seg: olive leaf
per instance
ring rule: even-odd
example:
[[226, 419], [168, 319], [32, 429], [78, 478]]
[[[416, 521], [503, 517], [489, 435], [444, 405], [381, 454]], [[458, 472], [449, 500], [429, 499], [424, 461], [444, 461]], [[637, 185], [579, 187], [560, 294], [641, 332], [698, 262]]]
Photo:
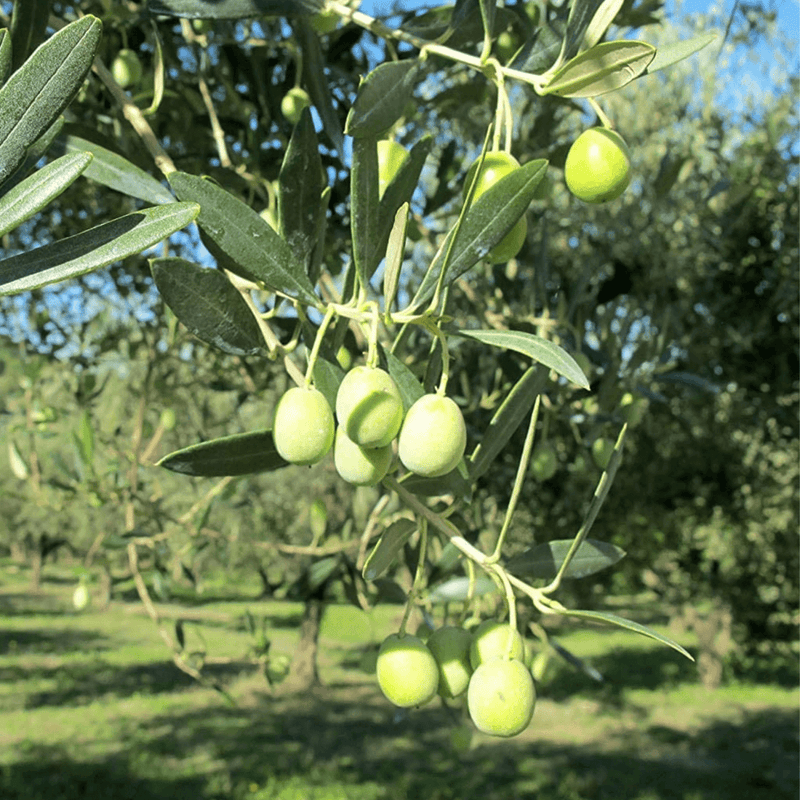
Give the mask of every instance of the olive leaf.
[[485, 431], [480, 442], [470, 458], [470, 475], [473, 481], [485, 474], [494, 460], [514, 435], [522, 421], [529, 413], [538, 395], [543, 391], [547, 378], [547, 370], [541, 367], [529, 367], [510, 391], [496, 412]]
[[381, 577], [387, 572], [397, 555], [417, 528], [417, 523], [413, 520], [403, 518], [391, 523], [382, 533], [379, 540], [366, 560], [362, 572], [364, 579], [371, 581]]
[[373, 245], [377, 237], [379, 215], [377, 142], [374, 137], [354, 139], [351, 178], [351, 211], [350, 215], [353, 255], [356, 271], [361, 285], [366, 287], [375, 268], [380, 255]]
[[635, 632], [664, 644], [674, 649], [693, 662], [695, 658], [678, 643], [667, 637], [643, 625], [610, 613], [581, 610], [565, 609], [562, 613], [568, 616], [612, 624]]
[[419, 60], [409, 60], [384, 62], [371, 71], [361, 82], [354, 102], [348, 114], [345, 126], [345, 133], [356, 139], [363, 137], [379, 137], [386, 133], [402, 115], [407, 104], [411, 99], [421, 66]]
[[264, 342], [257, 321], [241, 294], [220, 270], [201, 267], [180, 257], [166, 257], [151, 260], [151, 270], [157, 287], [165, 302], [192, 334], [222, 351], [235, 355], [252, 355], [264, 350]]
[[64, 156], [48, 164], [7, 192], [0, 200], [0, 236], [15, 228], [40, 210], [67, 188], [86, 170], [92, 160], [91, 153], [82, 152]]
[[28, 149], [56, 120], [82, 84], [90, 68], [100, 40], [102, 24], [95, 16], [87, 15], [63, 28], [35, 50], [22, 66], [14, 72], [0, 90], [0, 182], [5, 181], [24, 161]]
[[0, 261], [0, 295], [11, 294], [27, 291], [84, 274], [145, 250], [193, 221], [199, 212], [199, 207], [194, 203], [173, 203], [144, 209], [94, 227], [89, 230]]
[[[530, 578], [552, 579], [557, 573], [572, 545], [572, 540], [554, 540], [528, 549], [510, 558], [506, 564], [507, 569], [517, 575]], [[612, 566], [622, 559], [626, 554], [624, 550], [612, 544], [586, 538], [577, 549], [562, 577], [568, 578], [582, 578]]]
[[271, 431], [260, 431], [237, 434], [199, 443], [170, 453], [159, 461], [158, 465], [177, 473], [198, 477], [217, 477], [246, 475], [278, 469], [288, 464], [278, 453], [275, 447]]
[[317, 243], [320, 227], [319, 217], [325, 215], [325, 207], [320, 201], [325, 185], [325, 178], [316, 135], [310, 111], [307, 107], [302, 112], [300, 120], [295, 127], [284, 156], [279, 175], [278, 209], [282, 235], [309, 272], [311, 256]]
[[536, 189], [545, 174], [548, 161], [538, 158], [520, 167], [502, 178], [478, 198], [469, 208], [460, 226], [450, 232], [434, 258], [411, 303], [412, 308], [417, 307], [432, 296], [446, 259], [447, 263], [444, 285], [448, 285], [469, 270], [481, 259], [487, 256], [494, 246], [500, 242], [517, 222], [533, 200]]
[[454, 335], [476, 340], [492, 346], [515, 351], [528, 356], [539, 363], [543, 364], [582, 388], [589, 389], [589, 382], [574, 358], [562, 348], [551, 341], [527, 332], [520, 331], [480, 330], [475, 331], [459, 330]]
[[169, 15], [192, 19], [242, 19], [267, 16], [292, 16], [298, 14], [311, 14], [321, 10], [323, 4], [322, 0], [148, 0], [147, 7], [150, 15]]
[[170, 203], [175, 201], [174, 197], [162, 183], [121, 155], [82, 136], [74, 126], [66, 125], [56, 138], [56, 143], [68, 153], [87, 152], [92, 154], [93, 158], [85, 173], [85, 177], [130, 196], [154, 204]]
[[659, 47], [655, 57], [646, 69], [646, 75], [667, 67], [689, 57], [707, 46], [717, 38], [717, 33], [708, 33]]
[[580, 98], [593, 97], [619, 89], [643, 74], [656, 55], [656, 48], [648, 43], [633, 41], [613, 41], [601, 43], [578, 55], [555, 72], [541, 94], [553, 94], [563, 97], [576, 97]]
[[243, 202], [211, 181], [200, 177], [177, 171], [168, 174], [168, 180], [179, 199], [197, 202], [201, 208], [196, 222], [228, 260], [225, 265], [249, 278], [263, 282], [269, 289], [280, 291], [311, 305], [316, 305], [318, 301], [304, 267], [291, 248], [260, 215]]

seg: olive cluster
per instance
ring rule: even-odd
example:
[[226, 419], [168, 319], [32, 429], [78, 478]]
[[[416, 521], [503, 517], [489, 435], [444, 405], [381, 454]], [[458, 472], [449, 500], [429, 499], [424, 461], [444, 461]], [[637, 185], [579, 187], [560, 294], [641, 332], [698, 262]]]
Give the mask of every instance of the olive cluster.
[[346, 374], [337, 392], [335, 414], [323, 394], [315, 388], [295, 387], [284, 393], [276, 408], [273, 429], [273, 438], [278, 453], [288, 462], [301, 465], [317, 464], [333, 446], [335, 467], [342, 478], [355, 485], [375, 485], [385, 477], [395, 463], [395, 452], [406, 469], [424, 477], [440, 477], [454, 469], [463, 456], [466, 445], [466, 428], [461, 411], [453, 400], [441, 394], [424, 394], [405, 411], [402, 397], [394, 380], [384, 369], [358, 365]]
[[506, 623], [487, 619], [472, 632], [449, 624], [432, 632], [426, 643], [419, 637], [407, 634], [390, 634], [380, 646], [376, 668], [379, 686], [388, 700], [400, 707], [415, 707], [428, 703], [436, 694], [449, 700], [466, 694], [468, 711], [473, 722], [480, 731], [494, 736], [509, 737], [519, 734], [529, 725], [535, 708], [536, 692], [532, 675], [525, 663], [525, 645], [518, 631]]

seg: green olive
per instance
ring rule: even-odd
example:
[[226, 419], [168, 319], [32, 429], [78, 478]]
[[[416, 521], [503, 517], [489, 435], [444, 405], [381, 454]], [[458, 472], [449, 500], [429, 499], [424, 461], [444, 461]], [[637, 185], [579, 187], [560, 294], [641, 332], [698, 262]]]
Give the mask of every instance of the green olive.
[[596, 127], [583, 132], [573, 144], [569, 150], [565, 164], [565, 179], [568, 187], [575, 196], [588, 203], [601, 203], [615, 199], [623, 193], [630, 181], [630, 155], [627, 145], [620, 135], [614, 131], [606, 128]]
[[402, 424], [404, 408], [399, 390], [395, 382], [387, 372], [379, 368], [359, 366], [348, 371], [339, 387], [336, 400], [336, 418], [350, 439], [362, 447], [370, 448], [386, 446], [396, 437]]
[[302, 87], [296, 86], [289, 90], [282, 100], [281, 105], [281, 111], [284, 116], [292, 125], [296, 125], [299, 121], [303, 110], [311, 105], [310, 97]]
[[531, 720], [535, 706], [536, 694], [535, 686], [530, 672], [521, 661], [515, 659], [495, 658], [480, 665], [473, 674], [469, 683], [467, 699], [470, 716], [479, 731], [495, 736], [508, 737], [517, 735], [527, 728]]
[[418, 399], [407, 412], [398, 440], [400, 460], [407, 469], [423, 477], [438, 477], [446, 474], [455, 468], [463, 456], [466, 445], [466, 428], [461, 410], [452, 399], [436, 394], [427, 394]]
[[407, 708], [423, 705], [434, 697], [438, 687], [439, 673], [436, 661], [424, 642], [417, 637], [409, 634], [392, 634], [385, 639], [380, 648], [376, 665], [377, 679], [382, 692], [396, 706]]
[[469, 651], [472, 638], [468, 630], [450, 625], [438, 629], [430, 635], [427, 644], [437, 663], [439, 671], [439, 684], [438, 693], [444, 698], [454, 698], [466, 691], [472, 672], [469, 657]]
[[339, 475], [346, 481], [354, 485], [367, 486], [373, 486], [382, 480], [389, 470], [393, 457], [392, 447], [391, 443], [382, 447], [370, 448], [363, 448], [353, 442], [346, 434], [341, 426], [336, 429], [334, 448], [334, 464]]
[[273, 428], [273, 437], [276, 449], [283, 459], [293, 464], [308, 465], [319, 462], [331, 448], [334, 437], [334, 422], [333, 413], [324, 395], [318, 390], [311, 388], [293, 387], [284, 394], [276, 407]]
[[509, 656], [524, 661], [525, 649], [523, 640], [519, 632], [508, 624], [492, 620], [485, 620], [473, 631], [470, 649], [470, 661], [473, 669], [490, 660]]
[[615, 443], [609, 439], [601, 437], [595, 440], [592, 445], [592, 456], [595, 463], [598, 468], [604, 470], [607, 468], [614, 450]]
[[126, 88], [137, 85], [142, 77], [143, 73], [142, 66], [138, 56], [133, 50], [127, 49], [122, 49], [118, 53], [111, 66], [111, 73], [115, 81], [122, 88]]
[[539, 481], [544, 481], [548, 480], [554, 476], [558, 467], [558, 457], [553, 447], [548, 444], [542, 444], [535, 449], [531, 460], [531, 467], [535, 478]]

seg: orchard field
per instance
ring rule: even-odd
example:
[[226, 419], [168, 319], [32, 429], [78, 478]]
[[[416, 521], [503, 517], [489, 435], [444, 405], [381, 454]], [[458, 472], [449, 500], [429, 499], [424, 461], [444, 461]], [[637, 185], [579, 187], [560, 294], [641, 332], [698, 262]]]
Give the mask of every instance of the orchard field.
[[[329, 605], [320, 629], [320, 685], [312, 691], [269, 691], [253, 667], [241, 659], [250, 643], [243, 619], [246, 611], [267, 619], [276, 651], [292, 653], [302, 605], [285, 601], [233, 600], [163, 606], [164, 618], [186, 620], [190, 635], [201, 636], [208, 647], [209, 671], [236, 699], [236, 707], [179, 673], [164, 657], [163, 644], [138, 602], [115, 601], [107, 611], [77, 613], [71, 608], [72, 573], [48, 568], [41, 593], [29, 593], [25, 573], [3, 569], [0, 601], [5, 619], [0, 644], [2, 731], [0, 735], [0, 795], [6, 800], [52, 800], [249, 798], [253, 800], [447, 800], [461, 798], [563, 800], [793, 800], [798, 792], [798, 694], [791, 671], [763, 683], [740, 681], [710, 693], [698, 683], [695, 668], [679, 656], [663, 658], [657, 645], [606, 629], [582, 631], [573, 626], [553, 630], [561, 643], [590, 662], [604, 676], [601, 684], [556, 663], [540, 688], [535, 724], [510, 743], [453, 726], [461, 711], [433, 705], [398, 720], [374, 684], [374, 662], [380, 640], [396, 623], [398, 607], [379, 606], [369, 615], [347, 606]], [[650, 599], [638, 597], [639, 618], [664, 631], [666, 621]]]
[[451, 3], [285, 0], [0, 0], [0, 800], [127, 798], [474, 800], [771, 800], [797, 797], [800, 594], [800, 232], [797, 39], [782, 3], [678, 4], [664, 0], [457, 0]]

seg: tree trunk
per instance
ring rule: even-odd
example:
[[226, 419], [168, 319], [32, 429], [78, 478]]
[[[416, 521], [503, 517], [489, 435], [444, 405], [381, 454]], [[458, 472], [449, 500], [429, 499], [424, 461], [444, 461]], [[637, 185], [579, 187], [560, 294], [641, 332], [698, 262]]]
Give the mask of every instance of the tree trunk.
[[287, 684], [293, 690], [306, 690], [320, 683], [317, 667], [317, 659], [318, 643], [323, 604], [322, 600], [315, 598], [310, 598], [306, 600], [300, 631], [300, 638], [291, 663]]

